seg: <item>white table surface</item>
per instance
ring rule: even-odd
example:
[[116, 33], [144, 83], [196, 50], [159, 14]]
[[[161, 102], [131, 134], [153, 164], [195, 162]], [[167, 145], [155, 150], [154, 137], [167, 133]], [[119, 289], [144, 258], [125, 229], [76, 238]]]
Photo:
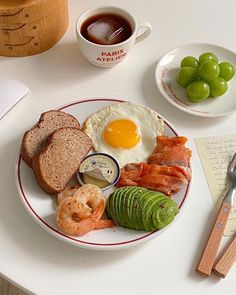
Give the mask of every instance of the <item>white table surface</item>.
[[[186, 0], [152, 0], [146, 1], [124, 0], [88, 1], [70, 0], [70, 26], [64, 38], [54, 47], [41, 55], [23, 58], [0, 58], [0, 76], [7, 76], [19, 79], [31, 88], [30, 94], [19, 103], [0, 121], [0, 234], [0, 274], [24, 289], [36, 294], [94, 294], [98, 295], [111, 294], [151, 294], [184, 294], [230, 295], [235, 293], [236, 265], [231, 271], [226, 279], [222, 280], [213, 275], [209, 279], [204, 279], [195, 273], [195, 268], [210, 230], [215, 213], [212, 200], [194, 143], [194, 138], [198, 137], [223, 134], [231, 134], [236, 132], [236, 114], [221, 119], [206, 119], [185, 114], [171, 106], [160, 94], [155, 86], [154, 72], [157, 61], [169, 49], [183, 43], [198, 42], [215, 43], [236, 51], [236, 41], [235, 36], [236, 20], [235, 16], [236, 4], [234, 0], [219, 1], [209, 0], [190, 1]], [[36, 122], [42, 112], [74, 100], [94, 97], [105, 97], [126, 99], [147, 105], [157, 111], [173, 123], [181, 134], [189, 138], [189, 146], [193, 151], [192, 163], [193, 169], [193, 181], [189, 201], [182, 215], [171, 228], [159, 237], [133, 249], [114, 252], [96, 252], [73, 247], [51, 236], [37, 225], [27, 213], [18, 196], [14, 178], [15, 161], [22, 135], [27, 128]], [[152, 35], [144, 42], [135, 46], [126, 61], [111, 69], [97, 68], [87, 63], [82, 56], [77, 46], [74, 28], [77, 17], [86, 9], [99, 4], [115, 4], [129, 10], [140, 20], [150, 21], [153, 27]], [[225, 237], [221, 246], [228, 241]]]

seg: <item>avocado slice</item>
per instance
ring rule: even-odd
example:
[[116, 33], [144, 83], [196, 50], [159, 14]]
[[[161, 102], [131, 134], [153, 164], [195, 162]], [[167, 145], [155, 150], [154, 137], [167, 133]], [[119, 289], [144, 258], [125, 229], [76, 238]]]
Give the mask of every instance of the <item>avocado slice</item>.
[[141, 189], [137, 187], [137, 189], [133, 192], [132, 193], [130, 204], [129, 217], [132, 223], [132, 227], [137, 230], [142, 229], [142, 224], [140, 224], [138, 219], [136, 215], [138, 208], [139, 200], [138, 202], [141, 192], [142, 194], [142, 190], [139, 190]]
[[159, 203], [161, 197], [162, 199], [162, 196], [160, 196], [154, 192], [155, 193], [150, 194], [148, 199], [143, 207], [143, 221], [144, 227], [146, 231], [151, 231], [156, 229], [156, 227], [154, 223], [153, 224], [152, 216], [153, 210]]
[[132, 194], [136, 191], [136, 187], [134, 186], [130, 187], [127, 187], [126, 191], [125, 189], [122, 195], [122, 200], [123, 206], [121, 207], [122, 209], [122, 215], [125, 222], [126, 226], [133, 229], [134, 228], [133, 225], [132, 218], [130, 218], [129, 209], [130, 211], [130, 204], [132, 196]]
[[150, 191], [144, 188], [141, 188], [139, 197], [137, 201], [137, 208], [136, 212], [135, 217], [137, 220], [137, 224], [138, 222], [139, 229], [144, 230], [143, 215], [143, 205], [148, 198], [149, 198], [150, 192]]
[[173, 220], [175, 216], [179, 211], [178, 207], [175, 201], [172, 200], [168, 198], [164, 200], [162, 200], [162, 201], [153, 213], [152, 220], [153, 218], [153, 222], [158, 229], [162, 229], [163, 228], [173, 221]]
[[122, 204], [123, 192], [125, 188], [120, 188], [116, 191], [115, 198], [113, 205], [113, 210], [116, 216], [117, 223], [120, 225], [126, 225], [122, 223], [124, 222], [123, 214], [121, 206]]

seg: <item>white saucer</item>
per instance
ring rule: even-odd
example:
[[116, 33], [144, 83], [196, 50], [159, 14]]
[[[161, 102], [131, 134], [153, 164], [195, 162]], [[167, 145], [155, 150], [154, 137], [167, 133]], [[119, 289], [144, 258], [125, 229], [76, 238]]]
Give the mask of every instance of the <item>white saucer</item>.
[[236, 75], [232, 80], [228, 82], [228, 90], [225, 95], [217, 98], [210, 98], [198, 103], [193, 103], [188, 100], [185, 93], [185, 89], [179, 86], [176, 81], [176, 73], [180, 66], [180, 63], [183, 58], [190, 55], [198, 58], [203, 52], [212, 52], [219, 58], [219, 62], [228, 61], [236, 66], [236, 53], [230, 50], [220, 46], [212, 44], [197, 43], [195, 44], [191, 44], [181, 45], [167, 52], [159, 61], [156, 68], [155, 77], [158, 88], [164, 97], [175, 107], [187, 113], [202, 117], [218, 117], [228, 115], [236, 111], [236, 101], [235, 97], [236, 93]]

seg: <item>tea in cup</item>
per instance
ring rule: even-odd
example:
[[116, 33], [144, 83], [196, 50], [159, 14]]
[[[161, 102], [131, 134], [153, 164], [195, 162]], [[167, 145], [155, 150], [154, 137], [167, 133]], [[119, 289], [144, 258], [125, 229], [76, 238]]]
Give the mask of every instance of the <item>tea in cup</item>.
[[[134, 44], [142, 41], [150, 35], [152, 29], [150, 24], [146, 22], [137, 23], [136, 19], [131, 14], [125, 10], [117, 7], [98, 7], [96, 8], [90, 9], [83, 13], [79, 18], [76, 25], [76, 29], [77, 37], [81, 51], [85, 58], [91, 63], [100, 67], [111, 67], [122, 61], [127, 56]], [[142, 33], [138, 33], [141, 27], [144, 29]]]

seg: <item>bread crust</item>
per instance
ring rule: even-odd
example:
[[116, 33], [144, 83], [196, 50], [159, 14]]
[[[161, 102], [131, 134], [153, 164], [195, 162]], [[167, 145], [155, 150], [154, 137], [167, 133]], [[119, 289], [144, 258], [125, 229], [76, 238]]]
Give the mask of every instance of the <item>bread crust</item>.
[[41, 171], [39, 161], [39, 155], [37, 155], [33, 158], [32, 163], [32, 167], [37, 181], [41, 188], [46, 192], [50, 194], [54, 194], [58, 192], [56, 191], [49, 186], [43, 177]]
[[[47, 141], [47, 145], [33, 158], [32, 163], [33, 170], [35, 174], [36, 179], [41, 188], [46, 192], [50, 194], [55, 194], [63, 190], [69, 182], [79, 168], [80, 164], [91, 148], [92, 146], [92, 142], [90, 138], [82, 131], [77, 128], [71, 127], [67, 127], [63, 128], [60, 128], [54, 131], [49, 137]], [[67, 167], [65, 163], [61, 164], [60, 160], [65, 154], [70, 160], [71, 147], [67, 149], [66, 141], [65, 139], [65, 143], [62, 143], [61, 150], [58, 152], [55, 146], [59, 147], [59, 141], [61, 141], [61, 134], [67, 134], [71, 131], [71, 138], [68, 140], [77, 140], [75, 147], [76, 150], [80, 145], [81, 147], [80, 151], [75, 150], [76, 154], [76, 161], [73, 165], [73, 169]], [[51, 179], [57, 179], [61, 171], [58, 171], [58, 167], [64, 170], [66, 169], [70, 169], [68, 177], [65, 178], [58, 189], [56, 184]], [[45, 169], [48, 169], [49, 166], [52, 171], [55, 171], [55, 175], [52, 173], [50, 173], [50, 179], [46, 176]], [[73, 136], [73, 132], [78, 133], [78, 138], [76, 139]], [[54, 150], [57, 154], [50, 157], [50, 154]], [[45, 161], [51, 165], [44, 167]], [[59, 159], [57, 163], [50, 160], [55, 159]], [[79, 139], [81, 136], [81, 140]]]
[[[21, 145], [21, 154], [22, 158], [28, 166], [32, 167], [32, 159], [47, 142], [47, 137], [53, 132], [60, 127], [73, 127], [80, 128], [80, 124], [76, 118], [69, 114], [61, 111], [55, 110], [51, 110], [41, 114], [38, 123], [30, 129], [26, 131], [23, 137]], [[56, 126], [58, 122], [56, 122], [57, 116], [63, 117], [62, 122], [65, 126]], [[53, 121], [50, 117], [56, 116], [55, 121], [55, 126], [51, 128], [51, 132], [48, 132], [48, 124], [53, 125]], [[34, 145], [37, 147], [34, 149], [32, 148], [32, 144], [30, 144], [32, 141], [32, 137], [35, 140]], [[41, 138], [44, 130], [45, 132], [43, 139], [37, 137], [41, 132]]]
[[27, 148], [26, 145], [28, 135], [31, 130], [27, 130], [29, 131], [26, 131], [24, 135], [22, 140], [20, 153], [21, 153], [22, 158], [28, 166], [32, 167], [32, 160], [30, 156]]

